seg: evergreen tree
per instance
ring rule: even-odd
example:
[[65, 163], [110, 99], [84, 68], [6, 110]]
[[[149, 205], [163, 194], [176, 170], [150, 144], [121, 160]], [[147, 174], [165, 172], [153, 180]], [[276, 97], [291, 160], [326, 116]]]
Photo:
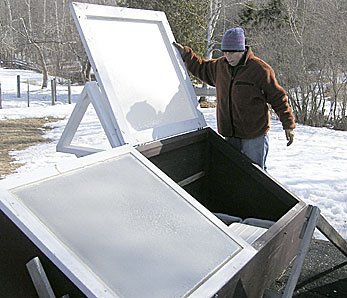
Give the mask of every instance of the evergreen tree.
[[149, 9], [151, 10], [164, 11], [177, 42], [192, 47], [200, 55], [204, 56], [206, 45], [206, 37], [207, 17], [209, 1], [193, 0], [129, 0], [125, 2], [126, 6], [134, 8]]
[[282, 0], [270, 0], [267, 4], [266, 6], [259, 10], [259, 15], [258, 19], [260, 24], [268, 25], [278, 27], [284, 26], [287, 20], [288, 19], [283, 6]]
[[242, 8], [239, 14], [239, 24], [244, 27], [248, 27], [250, 25], [255, 25], [257, 22], [258, 15], [257, 13], [257, 9], [254, 1], [252, 0], [253, 1], [248, 1]]
[[288, 19], [283, 5], [282, 0], [268, 0], [265, 4], [257, 6], [253, 0], [246, 3], [246, 4], [241, 10], [239, 14], [239, 21], [240, 25], [250, 29], [253, 27], [265, 26], [276, 27], [280, 27], [286, 24]]

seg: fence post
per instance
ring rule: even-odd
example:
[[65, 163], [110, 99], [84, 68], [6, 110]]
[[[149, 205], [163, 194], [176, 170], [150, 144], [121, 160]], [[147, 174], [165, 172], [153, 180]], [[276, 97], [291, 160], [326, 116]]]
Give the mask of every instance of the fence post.
[[54, 80], [54, 100], [56, 103], [57, 99], [57, 93], [56, 84], [57, 86], [56, 82], [56, 78], [52, 79]]
[[1, 85], [1, 81], [0, 83], [0, 109], [2, 109], [2, 98]]
[[51, 82], [51, 89], [52, 105], [54, 105], [56, 100], [55, 96], [56, 98], [55, 87], [55, 79], [52, 79]]
[[68, 83], [68, 103], [71, 104], [71, 82], [69, 78]]
[[17, 97], [19, 98], [21, 96], [20, 83], [20, 75], [17, 75]]
[[29, 80], [27, 80], [27, 106], [29, 107], [30, 97], [29, 93], [30, 94]]

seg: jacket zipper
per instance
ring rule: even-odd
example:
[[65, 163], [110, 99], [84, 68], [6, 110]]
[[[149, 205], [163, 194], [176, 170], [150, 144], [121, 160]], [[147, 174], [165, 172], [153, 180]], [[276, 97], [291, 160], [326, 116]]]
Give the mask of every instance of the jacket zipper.
[[232, 97], [231, 93], [234, 80], [238, 69], [233, 69], [233, 67], [231, 67], [231, 81], [229, 87], [229, 95], [230, 109], [229, 107], [231, 121], [232, 135], [233, 138], [235, 134], [235, 128], [233, 122], [232, 104]]
[[234, 136], [235, 132], [235, 130], [233, 122], [232, 104], [232, 100], [231, 93], [233, 81], [234, 80], [232, 77], [229, 87], [229, 100], [230, 108], [229, 108], [231, 123], [232, 133], [232, 137]]

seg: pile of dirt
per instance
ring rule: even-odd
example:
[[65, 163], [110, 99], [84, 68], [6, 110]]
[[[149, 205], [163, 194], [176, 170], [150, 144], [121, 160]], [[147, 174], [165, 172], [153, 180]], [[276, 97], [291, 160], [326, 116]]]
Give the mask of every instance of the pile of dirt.
[[217, 105], [215, 101], [213, 102], [202, 101], [201, 103], [200, 101], [200, 107], [203, 108], [216, 108]]
[[23, 150], [31, 146], [42, 143], [48, 143], [52, 141], [48, 138], [44, 137], [44, 132], [53, 128], [45, 125], [48, 123], [63, 120], [59, 118], [54, 118], [48, 117], [46, 118], [27, 118], [21, 119], [1, 120], [0, 123], [0, 179], [3, 179], [7, 175], [14, 172], [19, 167], [23, 165], [19, 163], [14, 163], [15, 159], [9, 154], [10, 151], [19, 150]]

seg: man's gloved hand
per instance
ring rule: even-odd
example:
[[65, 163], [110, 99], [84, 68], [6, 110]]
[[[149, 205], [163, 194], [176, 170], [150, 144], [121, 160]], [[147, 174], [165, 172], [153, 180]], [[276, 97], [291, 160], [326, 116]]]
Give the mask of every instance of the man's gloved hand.
[[292, 129], [285, 129], [285, 132], [286, 138], [288, 141], [287, 146], [289, 146], [293, 143], [294, 137], [294, 130]]
[[184, 52], [184, 47], [180, 44], [176, 42], [173, 42], [173, 43], [178, 50], [181, 55], [182, 56]]

